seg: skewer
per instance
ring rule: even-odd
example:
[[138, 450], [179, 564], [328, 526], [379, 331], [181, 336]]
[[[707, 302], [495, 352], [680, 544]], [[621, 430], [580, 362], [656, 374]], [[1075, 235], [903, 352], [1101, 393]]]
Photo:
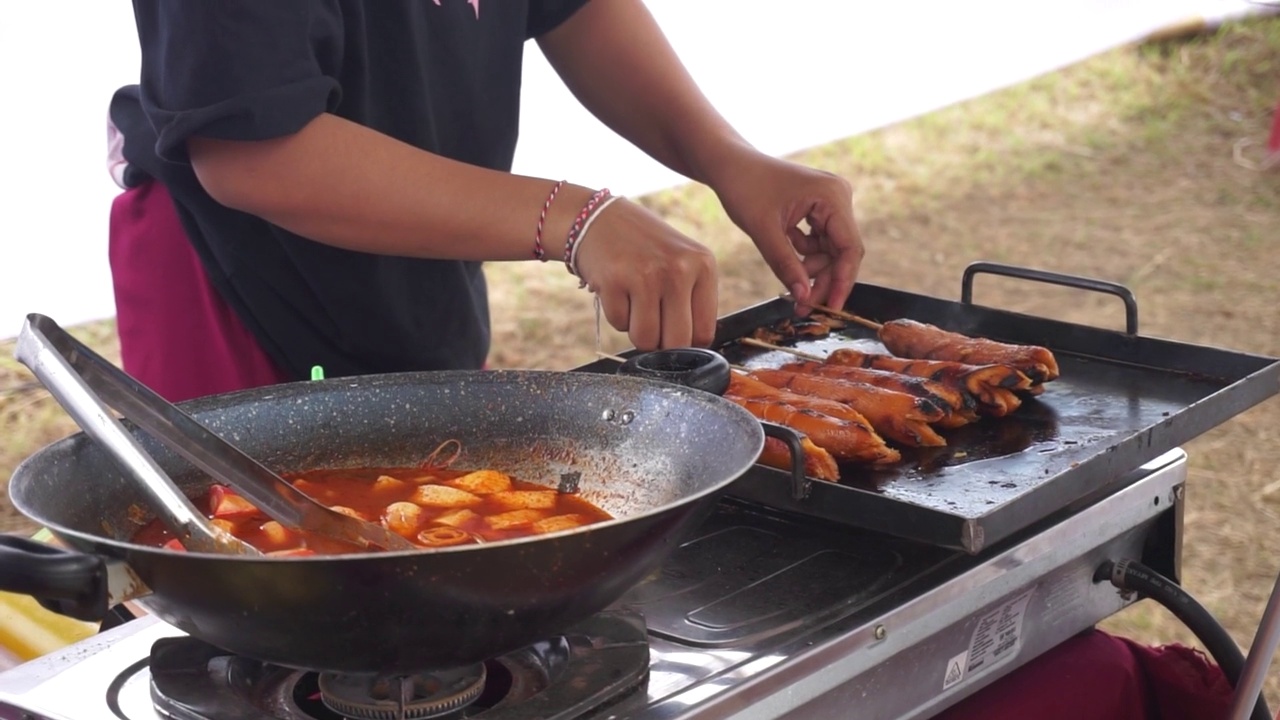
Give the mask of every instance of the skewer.
[[[811, 307], [835, 318], [858, 324], [878, 332], [883, 327], [882, 324], [845, 311], [810, 302], [805, 304]], [[781, 297], [794, 300], [794, 296], [789, 293], [784, 293]]]
[[883, 328], [882, 324], [845, 311], [827, 307], [822, 305], [811, 305], [817, 310], [836, 318], [861, 325], [877, 332]]
[[772, 344], [754, 338], [744, 337], [739, 340], [740, 343], [764, 349], [787, 353], [803, 359], [818, 362], [825, 362], [826, 358], [796, 349]]

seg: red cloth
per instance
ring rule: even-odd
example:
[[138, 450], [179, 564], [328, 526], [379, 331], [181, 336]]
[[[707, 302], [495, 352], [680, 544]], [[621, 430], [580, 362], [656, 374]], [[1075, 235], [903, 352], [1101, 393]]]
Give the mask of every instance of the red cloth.
[[1273, 123], [1267, 146], [1270, 153], [1273, 154], [1280, 153], [1280, 104], [1278, 104], [1273, 114]]
[[291, 380], [264, 352], [208, 280], [199, 259], [187, 239], [168, 192], [158, 183], [151, 180], [116, 197], [111, 210], [109, 255], [113, 278], [119, 334], [124, 371], [171, 402], [224, 392], [280, 383]]
[[1229, 716], [1233, 690], [1220, 669], [1198, 651], [1181, 645], [1150, 647], [1094, 629], [1071, 639], [936, 716], [934, 720], [996, 720], [1028, 718], [1034, 720], [1218, 720]]

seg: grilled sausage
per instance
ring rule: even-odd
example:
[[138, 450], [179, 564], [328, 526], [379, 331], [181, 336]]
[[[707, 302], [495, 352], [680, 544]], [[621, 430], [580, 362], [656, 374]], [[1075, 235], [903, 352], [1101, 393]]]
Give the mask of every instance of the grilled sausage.
[[887, 439], [911, 447], [939, 447], [947, 444], [928, 424], [942, 419], [946, 413], [929, 399], [861, 383], [807, 373], [782, 370], [761, 369], [752, 371], [750, 376], [771, 386], [800, 394], [844, 403], [865, 417], [876, 431]]
[[977, 420], [977, 401], [965, 391], [926, 379], [880, 370], [812, 361], [801, 361], [782, 365], [779, 369], [792, 372], [804, 373], [862, 383], [927, 399], [944, 412], [944, 416], [933, 424], [938, 427], [947, 428], [958, 427]]
[[950, 361], [979, 365], [1006, 365], [1021, 371], [1035, 384], [1051, 381], [1059, 376], [1058, 363], [1050, 350], [1040, 346], [1007, 344], [983, 338], [974, 338], [908, 319], [900, 319], [883, 323], [878, 335], [881, 341], [892, 354], [906, 358]]
[[827, 362], [899, 373], [929, 379], [934, 381], [961, 384], [976, 393], [976, 385], [996, 387], [1017, 391], [1031, 388], [1032, 382], [1028, 377], [1013, 367], [1002, 365], [975, 365], [959, 362], [919, 359], [911, 359], [876, 353], [868, 353], [852, 348], [841, 348], [836, 350], [827, 358]]
[[759, 419], [786, 426], [806, 436], [814, 443], [838, 459], [880, 465], [898, 462], [901, 458], [900, 453], [887, 445], [883, 439], [866, 422], [860, 423], [830, 416], [809, 408], [796, 407], [776, 399], [737, 396], [727, 391], [725, 397], [745, 408]]
[[846, 404], [828, 399], [794, 392], [775, 387], [751, 376], [736, 372], [731, 375], [730, 385], [726, 393], [740, 397], [776, 400], [798, 408], [810, 409], [828, 416], [871, 426], [870, 422], [862, 414]]
[[976, 399], [983, 414], [1001, 417], [1017, 409], [1022, 402], [1015, 393], [1019, 391], [1031, 391], [1032, 382], [1026, 375], [1012, 367], [1001, 365], [986, 365], [980, 366], [948, 361], [907, 359], [883, 354], [867, 353], [851, 348], [834, 350], [825, 362], [833, 364], [875, 369], [925, 378], [938, 383], [965, 391]]
[[[804, 451], [804, 472], [809, 477], [834, 482], [839, 480], [839, 471], [835, 458], [828, 452], [815, 444], [807, 437], [801, 437], [801, 444]], [[758, 463], [790, 472], [792, 465], [790, 451], [786, 443], [777, 438], [767, 437]]]

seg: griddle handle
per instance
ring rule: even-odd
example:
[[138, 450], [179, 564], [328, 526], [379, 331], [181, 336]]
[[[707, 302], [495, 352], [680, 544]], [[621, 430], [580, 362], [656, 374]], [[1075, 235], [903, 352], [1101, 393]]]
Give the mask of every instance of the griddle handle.
[[810, 489], [810, 482], [805, 473], [805, 452], [803, 448], [800, 435], [793, 430], [784, 426], [762, 420], [761, 425], [766, 436], [781, 440], [789, 447], [791, 459], [791, 495], [794, 500], [802, 500], [808, 497]]
[[965, 269], [962, 278], [961, 303], [972, 304], [973, 281], [975, 276], [983, 273], [1058, 285], [1077, 289], [1093, 291], [1117, 296], [1124, 302], [1126, 314], [1126, 332], [1131, 335], [1138, 335], [1139, 328], [1137, 300], [1132, 291], [1123, 285], [1109, 281], [985, 261], [970, 263]]

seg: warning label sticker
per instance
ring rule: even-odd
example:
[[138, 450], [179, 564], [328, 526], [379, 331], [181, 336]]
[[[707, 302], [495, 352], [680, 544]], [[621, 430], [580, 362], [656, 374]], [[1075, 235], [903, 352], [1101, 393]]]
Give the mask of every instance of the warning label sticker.
[[967, 678], [986, 670], [1015, 655], [1020, 647], [1023, 620], [1027, 605], [1033, 593], [1033, 589], [1020, 594], [979, 618], [972, 634], [968, 649], [948, 660], [944, 674], [943, 689], [947, 689]]
[[947, 689], [964, 679], [967, 672], [967, 668], [968, 652], [966, 651], [952, 658], [948, 662], [944, 678], [943, 689]]
[[973, 675], [1015, 654], [1020, 645], [1023, 616], [1032, 591], [1028, 590], [982, 617], [974, 629], [968, 653], [968, 674]]

